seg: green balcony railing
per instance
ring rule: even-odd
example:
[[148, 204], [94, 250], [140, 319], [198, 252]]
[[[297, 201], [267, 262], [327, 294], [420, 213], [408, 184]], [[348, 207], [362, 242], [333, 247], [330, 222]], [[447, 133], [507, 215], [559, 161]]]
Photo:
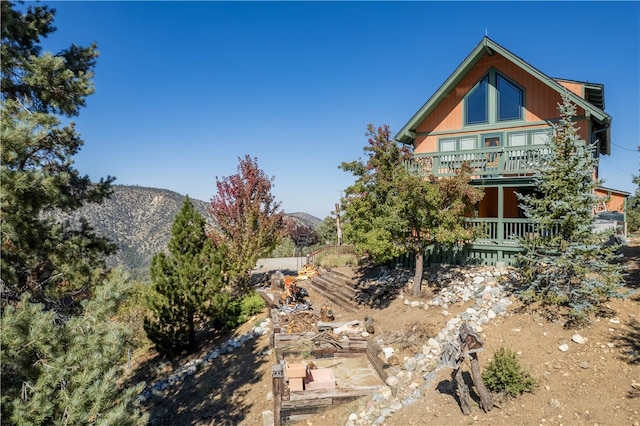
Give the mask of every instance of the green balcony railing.
[[[530, 239], [546, 232], [540, 231], [537, 226], [528, 219], [518, 218], [505, 218], [501, 219], [495, 218], [470, 218], [466, 220], [467, 229], [473, 229], [476, 233], [477, 237], [473, 243], [484, 245], [506, 245], [515, 246], [519, 245], [520, 239]], [[554, 235], [558, 228], [546, 231]]]
[[524, 176], [533, 174], [544, 156], [550, 152], [547, 146], [537, 145], [533, 146], [497, 147], [473, 150], [414, 154], [411, 160], [405, 164], [410, 171], [426, 176], [442, 177], [455, 175], [461, 168], [463, 163], [468, 163], [471, 168], [471, 176], [486, 177], [513, 176]]

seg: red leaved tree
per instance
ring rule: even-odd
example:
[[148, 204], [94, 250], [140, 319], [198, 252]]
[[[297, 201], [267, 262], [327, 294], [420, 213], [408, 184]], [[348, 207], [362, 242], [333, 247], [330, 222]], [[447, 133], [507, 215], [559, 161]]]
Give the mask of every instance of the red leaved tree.
[[286, 216], [284, 219], [284, 228], [285, 236], [289, 237], [297, 248], [307, 247], [317, 243], [319, 239], [317, 232], [311, 227], [304, 224], [294, 217]]
[[216, 221], [217, 227], [209, 235], [215, 245], [226, 247], [229, 266], [229, 282], [234, 286], [234, 290], [242, 294], [249, 289], [250, 274], [258, 259], [271, 253], [284, 236], [284, 214], [271, 192], [273, 178], [268, 177], [258, 166], [257, 159], [246, 155], [243, 160], [239, 158], [238, 173], [220, 180], [216, 177], [217, 194], [210, 200], [210, 210]]

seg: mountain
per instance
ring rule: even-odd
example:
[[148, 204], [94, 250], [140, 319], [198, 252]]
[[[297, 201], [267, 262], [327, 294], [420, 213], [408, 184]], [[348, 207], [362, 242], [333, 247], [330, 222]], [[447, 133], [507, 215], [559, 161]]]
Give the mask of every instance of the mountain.
[[322, 220], [316, 217], [306, 213], [300, 212], [296, 212], [294, 213], [289, 213], [286, 215], [297, 219], [301, 223], [315, 230], [319, 224], [323, 222]]
[[[170, 238], [173, 221], [183, 204], [185, 196], [169, 190], [136, 186], [113, 185], [113, 195], [101, 204], [87, 205], [70, 215], [72, 220], [81, 216], [86, 218], [98, 234], [108, 238], [118, 246], [118, 252], [108, 260], [111, 266], [121, 266], [130, 271], [135, 278], [147, 278], [151, 259], [155, 253], [166, 250]], [[205, 218], [209, 224], [214, 225], [215, 221], [208, 211], [208, 202], [190, 198], [194, 206]], [[305, 213], [294, 213], [289, 215], [306, 225], [314, 228], [322, 220]]]

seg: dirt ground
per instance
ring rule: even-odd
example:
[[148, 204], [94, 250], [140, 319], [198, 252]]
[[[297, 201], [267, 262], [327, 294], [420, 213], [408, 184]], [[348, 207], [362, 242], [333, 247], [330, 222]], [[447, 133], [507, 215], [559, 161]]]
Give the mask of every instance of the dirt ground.
[[[526, 367], [539, 384], [535, 392], [501, 403], [485, 414], [477, 404], [479, 399], [472, 389], [472, 415], [464, 416], [453, 393], [450, 368], [441, 368], [432, 386], [425, 388], [423, 396], [417, 403], [401, 409], [386, 419], [385, 425], [456, 425], [460, 424], [517, 425], [640, 425], [640, 242], [636, 238], [624, 251], [624, 261], [629, 269], [626, 288], [637, 292], [623, 300], [613, 300], [607, 305], [611, 310], [609, 317], [596, 318], [590, 325], [577, 329], [566, 329], [559, 321], [553, 322], [515, 302], [509, 308], [506, 316], [493, 319], [482, 329], [485, 351], [479, 354], [480, 364], [483, 369], [496, 349], [503, 346], [515, 351], [522, 366]], [[268, 351], [268, 336], [262, 336], [227, 354], [178, 385], [171, 386], [145, 406], [154, 425], [263, 425], [262, 412], [273, 409], [273, 401], [267, 397], [272, 387], [271, 370], [276, 357]], [[402, 334], [409, 324], [422, 324], [437, 330], [444, 327], [447, 320], [468, 308], [468, 303], [449, 307], [450, 316], [445, 318], [437, 308], [424, 310], [407, 306], [398, 297], [385, 309], [361, 308], [356, 314], [346, 314], [336, 311], [338, 321], [373, 317], [377, 333], [386, 336]], [[367, 400], [357, 400], [320, 413], [299, 425], [344, 425], [352, 411], [358, 414]], [[137, 360], [138, 371], [144, 371], [149, 382], [167, 372], [151, 368], [158, 365], [159, 359]], [[266, 311], [235, 331], [235, 335], [242, 335], [267, 315]], [[216, 337], [202, 346], [202, 353], [206, 353], [230, 335]], [[587, 339], [581, 346], [570, 340], [576, 332]], [[322, 303], [321, 297], [310, 290], [310, 297], [316, 307]], [[197, 356], [192, 355], [173, 363], [174, 369]], [[562, 353], [557, 346], [567, 342], [569, 350]], [[426, 291], [421, 298], [426, 302], [434, 296]], [[407, 348], [406, 356], [416, 354]]]

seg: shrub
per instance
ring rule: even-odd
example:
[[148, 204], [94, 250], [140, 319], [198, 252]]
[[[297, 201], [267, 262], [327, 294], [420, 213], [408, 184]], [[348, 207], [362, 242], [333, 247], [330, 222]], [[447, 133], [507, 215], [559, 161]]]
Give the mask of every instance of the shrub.
[[266, 305], [265, 301], [257, 292], [252, 292], [243, 298], [241, 302], [241, 316], [242, 322], [246, 322], [250, 317], [262, 311]]
[[254, 291], [243, 297], [241, 299], [233, 298], [227, 294], [218, 294], [214, 302], [215, 313], [210, 314], [211, 322], [214, 328], [225, 329], [232, 329], [248, 321], [250, 317], [262, 311], [266, 304], [260, 295]]
[[356, 266], [358, 263], [358, 259], [356, 255], [352, 254], [344, 254], [340, 255], [334, 254], [328, 254], [320, 257], [315, 262], [320, 266], [327, 267], [350, 266]]
[[525, 370], [521, 367], [517, 359], [516, 353], [507, 348], [501, 347], [494, 354], [493, 358], [482, 373], [482, 378], [485, 385], [491, 392], [502, 394], [507, 397], [516, 397], [525, 392], [533, 392], [537, 384], [536, 380]]

